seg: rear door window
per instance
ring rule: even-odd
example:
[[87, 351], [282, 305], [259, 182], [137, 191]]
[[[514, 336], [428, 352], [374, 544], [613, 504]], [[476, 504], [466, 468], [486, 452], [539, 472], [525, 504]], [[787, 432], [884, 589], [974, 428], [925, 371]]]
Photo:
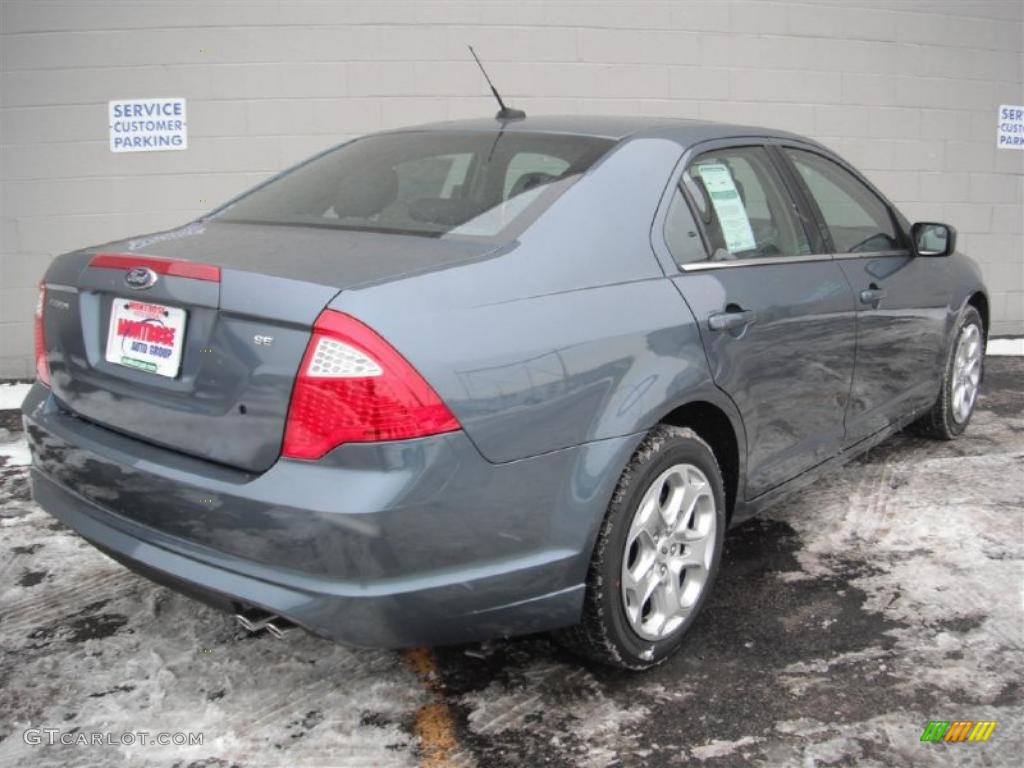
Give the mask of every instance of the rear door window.
[[868, 187], [837, 163], [813, 152], [788, 148], [784, 151], [792, 162], [821, 213], [832, 237], [835, 253], [859, 253], [896, 250], [901, 247], [895, 223], [886, 204]]
[[695, 221], [680, 188], [675, 187], [666, 215], [663, 233], [666, 245], [677, 264], [684, 264], [707, 260], [707, 254]]
[[766, 150], [761, 147], [731, 147], [705, 153], [692, 162], [683, 177], [683, 183], [694, 201], [708, 238], [713, 260], [805, 255], [811, 252], [806, 232], [793, 214], [793, 204], [781, 178]]

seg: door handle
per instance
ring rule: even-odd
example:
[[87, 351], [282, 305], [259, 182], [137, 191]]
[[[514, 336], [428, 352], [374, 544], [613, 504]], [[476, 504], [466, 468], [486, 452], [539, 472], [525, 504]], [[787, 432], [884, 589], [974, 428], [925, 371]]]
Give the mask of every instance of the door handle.
[[714, 331], [721, 331], [742, 329], [756, 321], [756, 313], [752, 310], [731, 310], [710, 315], [708, 319], [708, 327]]
[[860, 292], [860, 300], [862, 304], [875, 305], [887, 296], [886, 290], [873, 285], [871, 287]]

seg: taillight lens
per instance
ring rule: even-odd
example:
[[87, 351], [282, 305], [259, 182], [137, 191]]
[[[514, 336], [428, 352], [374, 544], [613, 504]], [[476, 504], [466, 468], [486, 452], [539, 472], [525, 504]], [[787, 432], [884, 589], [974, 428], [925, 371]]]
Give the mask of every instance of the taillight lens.
[[43, 311], [45, 303], [45, 286], [41, 284], [38, 290], [38, 295], [34, 318], [34, 344], [37, 379], [46, 386], [50, 386], [50, 372], [47, 359], [43, 321]]
[[342, 443], [399, 440], [459, 430], [459, 423], [434, 390], [401, 355], [373, 330], [351, 316], [326, 309], [317, 319], [292, 393], [282, 452], [285, 457], [316, 460]]
[[221, 270], [219, 266], [176, 259], [170, 259], [138, 254], [108, 253], [99, 253], [92, 257], [88, 267], [124, 270], [129, 270], [136, 267], [146, 267], [159, 274], [205, 281], [221, 282]]

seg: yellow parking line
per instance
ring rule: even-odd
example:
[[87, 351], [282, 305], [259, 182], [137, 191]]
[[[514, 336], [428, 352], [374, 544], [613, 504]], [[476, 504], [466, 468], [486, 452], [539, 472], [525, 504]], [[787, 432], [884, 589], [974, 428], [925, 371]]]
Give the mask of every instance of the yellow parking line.
[[433, 654], [427, 648], [416, 648], [405, 652], [404, 659], [407, 665], [415, 672], [435, 700], [423, 705], [415, 713], [414, 732], [420, 743], [420, 767], [425, 768], [445, 768], [453, 764], [451, 760], [458, 746], [452, 714], [443, 696], [439, 673]]

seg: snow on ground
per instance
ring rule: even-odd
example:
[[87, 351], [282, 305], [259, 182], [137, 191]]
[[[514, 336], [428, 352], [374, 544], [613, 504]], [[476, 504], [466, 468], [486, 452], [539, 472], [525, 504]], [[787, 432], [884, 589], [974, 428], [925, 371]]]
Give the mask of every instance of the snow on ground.
[[27, 444], [24, 441], [19, 440], [15, 441], [0, 442], [0, 467], [28, 466], [30, 463], [30, 455]]
[[[640, 676], [582, 665], [543, 636], [413, 654], [345, 649], [299, 633], [282, 640], [241, 634], [226, 617], [123, 570], [41, 511], [29, 499], [18, 420], [8, 413], [0, 425], [0, 766], [387, 766], [654, 765], [869, 766], [1015, 765], [1024, 743], [1024, 359], [989, 359], [980, 407], [965, 437], [946, 444], [901, 433], [763, 516], [730, 532], [717, 590], [680, 654], [656, 670]], [[202, 746], [39, 746], [26, 744], [22, 732], [29, 727], [95, 732], [203, 732]], [[928, 720], [998, 720], [988, 743], [932, 744], [919, 741]]]
[[20, 407], [31, 386], [30, 384], [26, 383], [0, 382], [0, 410], [12, 410]]
[[1005, 356], [1010, 355], [1019, 356], [1024, 355], [1024, 338], [1004, 338], [1000, 339], [993, 339], [988, 342], [986, 349], [986, 355]]

